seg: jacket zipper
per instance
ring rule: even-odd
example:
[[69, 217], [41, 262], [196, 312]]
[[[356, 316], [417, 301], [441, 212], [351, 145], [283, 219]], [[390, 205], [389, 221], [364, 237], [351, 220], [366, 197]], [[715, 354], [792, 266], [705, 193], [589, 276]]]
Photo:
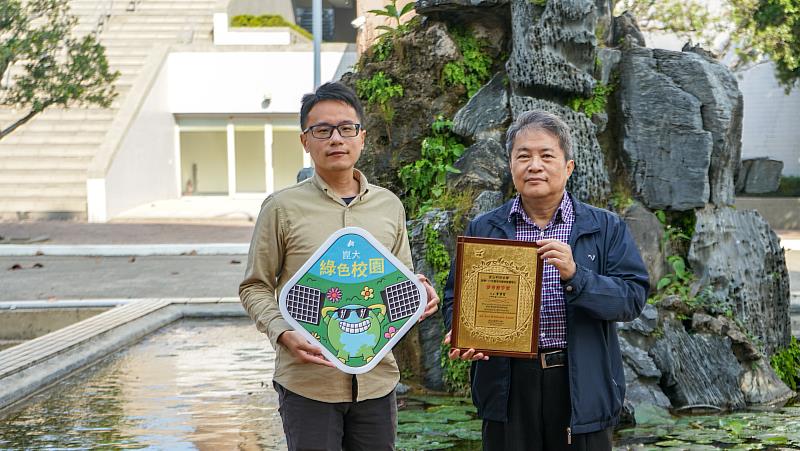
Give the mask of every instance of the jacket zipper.
[[571, 431], [571, 427], [567, 427], [566, 431], [567, 433], [567, 444], [570, 445], [572, 444], [572, 438]]

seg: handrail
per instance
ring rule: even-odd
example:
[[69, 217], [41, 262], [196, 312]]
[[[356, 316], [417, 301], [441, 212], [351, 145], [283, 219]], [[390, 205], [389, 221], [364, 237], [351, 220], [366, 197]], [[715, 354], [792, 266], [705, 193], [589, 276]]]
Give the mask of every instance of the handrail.
[[111, 16], [113, 9], [114, 0], [105, 0], [107, 1], [97, 3], [94, 11], [99, 11], [99, 14], [96, 15], [97, 19], [94, 32], [93, 30], [94, 35], [99, 35], [103, 30], [105, 26], [109, 20]]

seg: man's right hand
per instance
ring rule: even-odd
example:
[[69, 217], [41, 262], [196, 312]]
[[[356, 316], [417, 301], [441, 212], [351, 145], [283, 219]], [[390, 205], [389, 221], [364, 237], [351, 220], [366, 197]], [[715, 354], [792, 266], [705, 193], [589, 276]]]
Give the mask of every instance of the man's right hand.
[[289, 330], [282, 333], [277, 340], [278, 344], [284, 346], [297, 359], [304, 363], [311, 363], [335, 368], [334, 364], [325, 359], [320, 348], [309, 343], [297, 332]]
[[[462, 351], [457, 348], [452, 348], [449, 352], [448, 357], [452, 360], [458, 359], [475, 361], [480, 360], [488, 360], [489, 356], [485, 355], [482, 353], [476, 353], [475, 349], [470, 348], [470, 349]], [[443, 343], [450, 344], [451, 340], [451, 335], [452, 331], [449, 331], [444, 338]]]

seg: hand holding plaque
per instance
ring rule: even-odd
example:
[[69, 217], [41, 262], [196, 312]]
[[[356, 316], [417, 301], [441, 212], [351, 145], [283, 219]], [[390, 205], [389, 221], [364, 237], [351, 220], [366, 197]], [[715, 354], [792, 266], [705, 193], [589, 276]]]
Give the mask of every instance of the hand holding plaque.
[[542, 275], [542, 261], [537, 252], [538, 248], [534, 242], [465, 237], [458, 237], [456, 262], [454, 304], [451, 340], [453, 348], [474, 349], [476, 354], [534, 358], [538, 350], [539, 321]]

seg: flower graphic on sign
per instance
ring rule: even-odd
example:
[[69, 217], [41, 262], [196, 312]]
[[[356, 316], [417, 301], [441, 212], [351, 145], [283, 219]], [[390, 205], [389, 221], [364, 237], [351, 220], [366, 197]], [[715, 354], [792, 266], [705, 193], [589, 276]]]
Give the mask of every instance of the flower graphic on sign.
[[339, 301], [342, 297], [342, 293], [341, 290], [337, 287], [332, 287], [326, 291], [326, 298], [329, 300], [334, 303]]
[[371, 287], [365, 286], [363, 290], [361, 292], [361, 296], [366, 300], [368, 300], [374, 297], [374, 291]]
[[395, 327], [393, 326], [388, 326], [390, 327], [386, 330], [388, 331], [384, 333], [384, 337], [387, 339], [391, 339], [396, 333], [397, 331]]

